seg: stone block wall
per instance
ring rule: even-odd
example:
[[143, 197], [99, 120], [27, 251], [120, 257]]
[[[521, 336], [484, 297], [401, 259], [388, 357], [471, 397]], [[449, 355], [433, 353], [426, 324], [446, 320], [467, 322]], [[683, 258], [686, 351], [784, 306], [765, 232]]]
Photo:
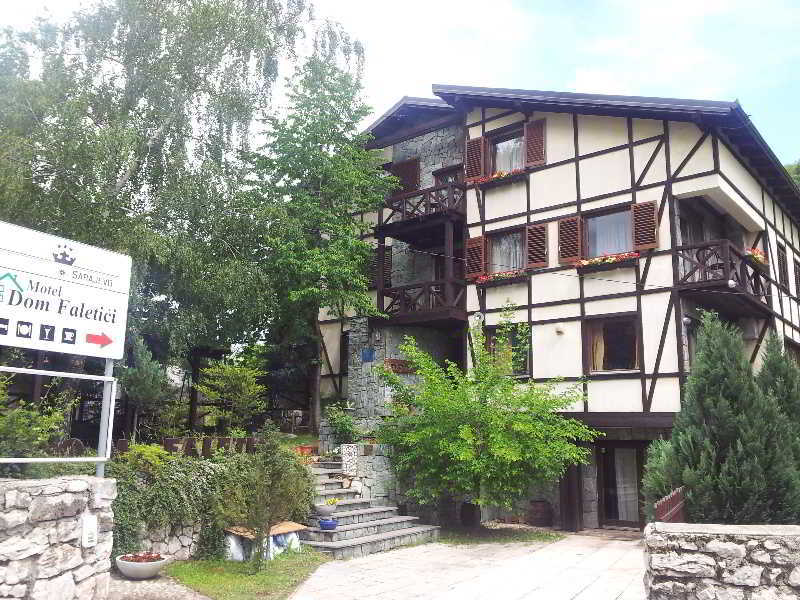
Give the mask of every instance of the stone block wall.
[[197, 544], [202, 526], [198, 524], [186, 524], [167, 526], [142, 532], [140, 550], [158, 553], [165, 557], [173, 558], [177, 560], [186, 560], [192, 557], [197, 550]]
[[361, 484], [361, 492], [362, 498], [371, 500], [374, 506], [383, 505], [381, 506], [394, 505], [397, 501], [397, 492], [395, 479], [390, 460], [390, 446], [383, 444], [359, 444], [356, 476]]
[[646, 571], [645, 586], [648, 600], [787, 600], [800, 598], [800, 525], [738, 525], [650, 523], [644, 533]]
[[420, 189], [434, 186], [433, 171], [461, 163], [463, 159], [463, 149], [465, 137], [464, 128], [458, 125], [434, 131], [393, 145], [392, 162], [399, 162], [419, 157], [420, 163]]
[[[111, 505], [116, 495], [116, 480], [85, 476], [71, 476], [50, 479], [26, 480], [0, 479], [0, 598], [20, 598], [34, 600], [99, 600], [107, 598], [113, 541], [113, 516]], [[90, 520], [97, 518], [97, 537], [83, 546], [83, 523]]]

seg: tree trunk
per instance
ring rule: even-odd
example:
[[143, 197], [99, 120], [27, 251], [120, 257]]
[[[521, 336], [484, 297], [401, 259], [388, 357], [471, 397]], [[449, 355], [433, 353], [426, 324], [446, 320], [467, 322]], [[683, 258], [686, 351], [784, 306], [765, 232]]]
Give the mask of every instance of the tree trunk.
[[321, 373], [321, 332], [318, 321], [318, 310], [310, 317], [312, 320], [312, 330], [314, 333], [314, 355], [310, 371], [310, 396], [311, 432], [318, 436], [321, 418], [321, 399], [320, 395]]
[[189, 403], [188, 426], [190, 431], [194, 432], [197, 424], [198, 400], [198, 391], [196, 387], [200, 376], [200, 363], [199, 358], [192, 355], [192, 360], [191, 365], [192, 373], [191, 377], [192, 383], [189, 393]]

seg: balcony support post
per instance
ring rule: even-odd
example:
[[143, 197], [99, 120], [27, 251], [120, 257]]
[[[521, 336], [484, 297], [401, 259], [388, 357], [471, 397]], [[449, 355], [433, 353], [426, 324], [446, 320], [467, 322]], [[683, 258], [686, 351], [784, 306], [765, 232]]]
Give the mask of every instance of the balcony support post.
[[444, 261], [445, 265], [445, 305], [452, 306], [455, 299], [452, 283], [454, 278], [454, 263], [455, 259], [454, 252], [454, 225], [452, 220], [448, 218], [445, 222], [444, 251], [445, 257]]
[[375, 282], [377, 298], [377, 309], [383, 314], [385, 306], [384, 304], [385, 264], [385, 236], [379, 236], [378, 239], [376, 272], [375, 275], [376, 280]]

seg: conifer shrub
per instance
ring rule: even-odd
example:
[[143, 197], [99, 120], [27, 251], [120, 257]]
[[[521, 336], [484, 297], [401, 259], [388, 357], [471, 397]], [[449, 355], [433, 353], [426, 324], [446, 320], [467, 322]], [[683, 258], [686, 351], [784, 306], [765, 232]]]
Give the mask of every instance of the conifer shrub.
[[646, 479], [654, 484], [645, 488], [648, 504], [652, 504], [654, 494], [663, 492], [665, 482], [670, 490], [685, 485], [687, 518], [690, 522], [743, 524], [796, 522], [800, 514], [800, 479], [792, 451], [792, 432], [775, 393], [784, 384], [776, 385], [766, 373], [757, 382], [744, 349], [741, 333], [735, 326], [724, 323], [713, 313], [704, 313], [698, 339], [697, 351], [686, 386], [684, 402], [675, 422], [670, 446], [651, 454]]

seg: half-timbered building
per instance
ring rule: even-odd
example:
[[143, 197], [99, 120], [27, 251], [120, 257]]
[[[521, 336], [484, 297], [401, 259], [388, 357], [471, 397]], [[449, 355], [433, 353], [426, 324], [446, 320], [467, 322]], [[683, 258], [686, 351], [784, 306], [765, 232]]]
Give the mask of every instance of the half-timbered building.
[[738, 103], [433, 85], [434, 99], [403, 98], [370, 127], [373, 147], [384, 151], [388, 168], [403, 185], [376, 214], [362, 216], [374, 226], [376, 307], [388, 316], [382, 319], [320, 317], [325, 344], [323, 384], [327, 394], [347, 397], [364, 427], [373, 427], [386, 412], [386, 392], [372, 371], [381, 362], [402, 373], [407, 368], [396, 348], [405, 335], [415, 335], [419, 344], [440, 358], [468, 364], [468, 320], [480, 317], [490, 338], [506, 305], [513, 305], [513, 320], [527, 325], [531, 338], [516, 340], [529, 356], [515, 375], [522, 380], [544, 381], [557, 378], [583, 386], [584, 398], [568, 414], [606, 433], [592, 448], [592, 462], [570, 470], [551, 499], [565, 529], [639, 525], [642, 520], [639, 490], [644, 452], [649, 441], [667, 435], [681, 406], [682, 388], [692, 364], [699, 310], [711, 309], [740, 326], [750, 360], [757, 364], [767, 332], [774, 329], [791, 349], [800, 347], [800, 192]]

